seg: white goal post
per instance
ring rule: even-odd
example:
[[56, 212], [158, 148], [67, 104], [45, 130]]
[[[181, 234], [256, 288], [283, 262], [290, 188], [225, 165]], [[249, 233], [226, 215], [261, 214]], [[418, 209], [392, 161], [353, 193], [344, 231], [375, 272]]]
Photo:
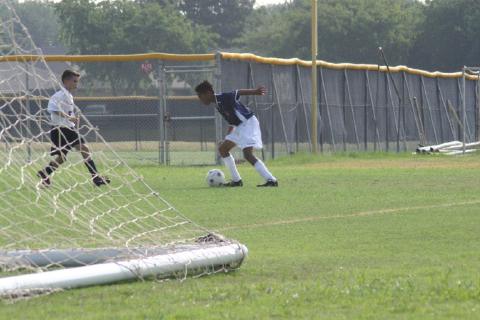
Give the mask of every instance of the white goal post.
[[92, 260], [82, 261], [87, 265], [79, 267], [63, 269], [38, 273], [0, 278], [0, 297], [25, 296], [45, 290], [69, 289], [73, 288], [112, 283], [123, 281], [153, 277], [158, 278], [167, 278], [180, 274], [185, 276], [217, 271], [220, 268], [225, 271], [239, 267], [247, 254], [247, 248], [240, 244], [229, 244], [220, 246], [213, 245], [209, 246], [197, 246], [174, 252], [137, 259], [88, 265]]

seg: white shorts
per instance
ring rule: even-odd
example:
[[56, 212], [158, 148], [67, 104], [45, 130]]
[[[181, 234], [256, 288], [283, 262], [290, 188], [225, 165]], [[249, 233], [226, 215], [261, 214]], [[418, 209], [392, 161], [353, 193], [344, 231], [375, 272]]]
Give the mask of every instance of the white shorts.
[[250, 147], [257, 149], [263, 149], [260, 126], [258, 120], [254, 115], [246, 121], [243, 122], [238, 126], [229, 134], [224, 139], [234, 142], [239, 148], [244, 149]]

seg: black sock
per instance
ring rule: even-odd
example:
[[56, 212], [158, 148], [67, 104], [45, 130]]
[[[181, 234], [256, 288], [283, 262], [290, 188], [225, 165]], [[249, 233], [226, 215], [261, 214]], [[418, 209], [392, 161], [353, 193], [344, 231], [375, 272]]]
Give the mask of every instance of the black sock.
[[54, 171], [56, 170], [56, 167], [52, 165], [54, 164], [52, 163], [49, 164], [49, 165], [45, 167], [44, 172], [48, 175], [49, 175]]
[[97, 175], [97, 171], [96, 166], [93, 160], [89, 159], [91, 160], [86, 160], [85, 163], [86, 166], [91, 175], [93, 176]]

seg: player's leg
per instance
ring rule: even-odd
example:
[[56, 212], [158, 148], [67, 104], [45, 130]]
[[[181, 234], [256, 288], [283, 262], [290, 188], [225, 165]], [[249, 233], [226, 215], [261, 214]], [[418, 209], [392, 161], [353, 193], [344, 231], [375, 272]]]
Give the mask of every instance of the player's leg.
[[74, 146], [81, 154], [84, 160], [85, 165], [87, 168], [92, 177], [93, 181], [93, 183], [97, 186], [105, 185], [106, 184], [110, 183], [110, 181], [107, 177], [103, 177], [99, 175], [95, 163], [92, 158], [92, 155], [90, 151], [88, 146], [84, 143], [83, 144], [83, 140], [80, 140], [80, 143], [79, 143]]
[[236, 166], [234, 157], [232, 156], [230, 152], [236, 145], [233, 141], [228, 140], [224, 140], [219, 147], [219, 152], [225, 165], [229, 170], [231, 175], [232, 181], [224, 185], [233, 187], [242, 186], [243, 184], [241, 177], [238, 171]]
[[260, 187], [264, 187], [271, 186], [275, 187], [279, 185], [278, 184], [277, 180], [271, 173], [263, 162], [263, 161], [259, 159], [254, 155], [253, 151], [253, 147], [247, 147], [243, 149], [243, 154], [245, 159], [253, 166], [254, 166], [258, 173], [265, 179], [266, 183], [258, 186]]
[[60, 152], [45, 168], [37, 172], [37, 177], [41, 178], [41, 182], [43, 186], [47, 187], [51, 185], [50, 177], [49, 177], [60, 165], [64, 163], [66, 159], [66, 155], [64, 153]]
[[53, 128], [50, 132], [50, 138], [53, 144], [51, 151], [51, 155], [56, 157], [43, 169], [37, 172], [37, 177], [41, 178], [41, 182], [43, 186], [47, 187], [51, 185], [50, 176], [58, 167], [66, 161], [66, 157], [69, 150], [66, 146], [67, 145], [67, 141], [65, 137], [59, 128]]

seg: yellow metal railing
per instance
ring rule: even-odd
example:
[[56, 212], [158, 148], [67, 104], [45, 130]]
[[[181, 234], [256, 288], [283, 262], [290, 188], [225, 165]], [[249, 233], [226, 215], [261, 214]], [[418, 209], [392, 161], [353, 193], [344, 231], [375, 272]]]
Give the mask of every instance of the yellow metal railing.
[[[0, 56], [0, 62], [26, 62], [37, 61], [43, 59], [48, 62], [125, 62], [151, 60], [179, 61], [184, 62], [207, 61], [211, 61], [215, 60], [215, 54], [179, 54], [157, 53], [146, 53], [144, 54], [105, 55], [18, 55]], [[296, 58], [287, 59], [268, 57], [264, 57], [249, 53], [234, 53], [220, 52], [221, 59], [232, 60], [247, 61], [265, 64], [280, 65], [297, 65], [305, 67], [311, 67], [312, 62], [303, 60]], [[363, 70], [387, 72], [387, 67], [370, 64], [332, 63], [318, 59], [317, 66], [330, 69], [339, 70]], [[462, 72], [444, 73], [446, 72], [433, 72], [412, 68], [405, 66], [390, 67], [390, 71], [396, 73], [401, 72], [433, 78], [462, 78]], [[466, 78], [470, 80], [478, 80], [478, 76], [467, 75]]]

